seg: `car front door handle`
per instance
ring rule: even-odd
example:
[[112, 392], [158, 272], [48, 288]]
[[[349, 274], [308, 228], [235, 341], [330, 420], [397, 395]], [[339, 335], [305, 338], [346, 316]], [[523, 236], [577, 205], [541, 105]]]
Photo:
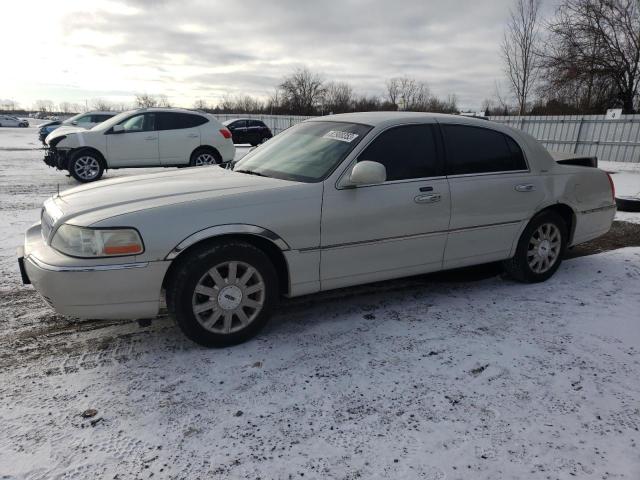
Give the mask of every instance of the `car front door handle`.
[[427, 203], [432, 203], [439, 202], [441, 199], [441, 194], [437, 193], [433, 193], [431, 194], [419, 195], [414, 198], [415, 202], [420, 204]]
[[188, 138], [196, 138], [200, 135], [194, 134], [190, 134], [189, 133]]
[[535, 186], [532, 184], [519, 184], [514, 187], [516, 191], [521, 192], [530, 192], [535, 190]]
[[144, 138], [146, 139], [144, 140], [154, 140], [158, 138], [154, 136], [149, 136]]

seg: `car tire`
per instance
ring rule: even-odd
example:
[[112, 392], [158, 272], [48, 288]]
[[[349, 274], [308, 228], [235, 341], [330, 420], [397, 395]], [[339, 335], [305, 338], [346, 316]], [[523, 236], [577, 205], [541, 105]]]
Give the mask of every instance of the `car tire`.
[[211, 244], [186, 253], [186, 258], [179, 259], [167, 287], [167, 304], [182, 332], [191, 340], [205, 347], [224, 347], [239, 344], [255, 336], [266, 324], [278, 297], [278, 278], [274, 265], [264, 252], [249, 243], [235, 241]]
[[209, 148], [198, 148], [191, 154], [190, 161], [190, 166], [197, 166], [218, 165], [223, 161], [220, 155], [215, 149]]
[[73, 154], [68, 164], [68, 170], [72, 177], [82, 183], [87, 183], [98, 180], [102, 177], [105, 169], [105, 164], [103, 158], [98, 154], [92, 151], [82, 150]]
[[619, 211], [628, 212], [640, 212], [640, 198], [633, 197], [627, 196], [622, 197], [615, 197], [616, 206]]
[[529, 223], [523, 232], [519, 240], [514, 257], [503, 262], [504, 269], [510, 277], [520, 282], [527, 283], [543, 282], [552, 276], [560, 266], [566, 248], [568, 237], [568, 230], [564, 219], [557, 213], [553, 211], [545, 211], [535, 216]]

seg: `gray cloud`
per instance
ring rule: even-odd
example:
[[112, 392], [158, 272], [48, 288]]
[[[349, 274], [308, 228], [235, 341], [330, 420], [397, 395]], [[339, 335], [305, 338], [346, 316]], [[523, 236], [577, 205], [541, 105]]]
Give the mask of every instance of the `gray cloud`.
[[[69, 15], [65, 23], [69, 32], [80, 30], [105, 34], [120, 40], [116, 44], [107, 46], [96, 43], [84, 46], [90, 53], [107, 57], [136, 54], [145, 65], [156, 69], [168, 91], [192, 92], [198, 95], [219, 95], [224, 92], [266, 95], [288, 73], [297, 66], [305, 65], [324, 74], [326, 78], [349, 81], [358, 92], [383, 93], [385, 80], [393, 76], [408, 75], [426, 81], [438, 95], [456, 93], [463, 105], [476, 106], [493, 92], [494, 81], [502, 76], [498, 48], [511, 0], [480, 1], [472, 0], [441, 2], [418, 0], [407, 0], [400, 2], [352, 0], [313, 2], [286, 0], [271, 2], [254, 0], [231, 2], [197, 0], [163, 1], [127, 0], [126, 5], [138, 10], [134, 13], [119, 10], [97, 11], [90, 15]], [[179, 67], [188, 67], [197, 73], [186, 75], [178, 73]]]

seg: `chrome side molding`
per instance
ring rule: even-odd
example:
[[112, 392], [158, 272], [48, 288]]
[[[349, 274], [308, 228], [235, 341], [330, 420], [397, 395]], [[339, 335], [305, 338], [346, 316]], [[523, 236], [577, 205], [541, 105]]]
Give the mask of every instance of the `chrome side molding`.
[[248, 234], [258, 236], [266, 239], [270, 241], [283, 251], [290, 250], [289, 246], [283, 239], [273, 232], [267, 229], [253, 225], [239, 224], [226, 224], [207, 228], [191, 235], [183, 240], [166, 255], [165, 260], [170, 260], [174, 259], [183, 251], [190, 246], [202, 240], [228, 234]]

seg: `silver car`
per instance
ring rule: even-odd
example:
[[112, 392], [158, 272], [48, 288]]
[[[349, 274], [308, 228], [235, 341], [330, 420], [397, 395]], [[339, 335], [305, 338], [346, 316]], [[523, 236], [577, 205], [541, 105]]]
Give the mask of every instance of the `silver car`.
[[615, 213], [613, 186], [607, 174], [596, 168], [558, 164], [538, 141], [524, 133], [492, 122], [449, 115], [377, 112], [328, 116], [308, 120], [285, 131], [249, 153], [231, 169], [209, 167], [116, 179], [70, 189], [45, 201], [41, 222], [30, 228], [18, 256], [25, 283], [31, 283], [59, 314], [88, 318], [143, 318], [157, 315], [164, 303], [188, 338], [208, 347], [240, 343], [254, 335], [264, 326], [280, 295], [291, 297], [347, 286], [501, 260], [508, 275], [521, 282], [546, 281], [559, 267], [564, 249], [607, 233]]

